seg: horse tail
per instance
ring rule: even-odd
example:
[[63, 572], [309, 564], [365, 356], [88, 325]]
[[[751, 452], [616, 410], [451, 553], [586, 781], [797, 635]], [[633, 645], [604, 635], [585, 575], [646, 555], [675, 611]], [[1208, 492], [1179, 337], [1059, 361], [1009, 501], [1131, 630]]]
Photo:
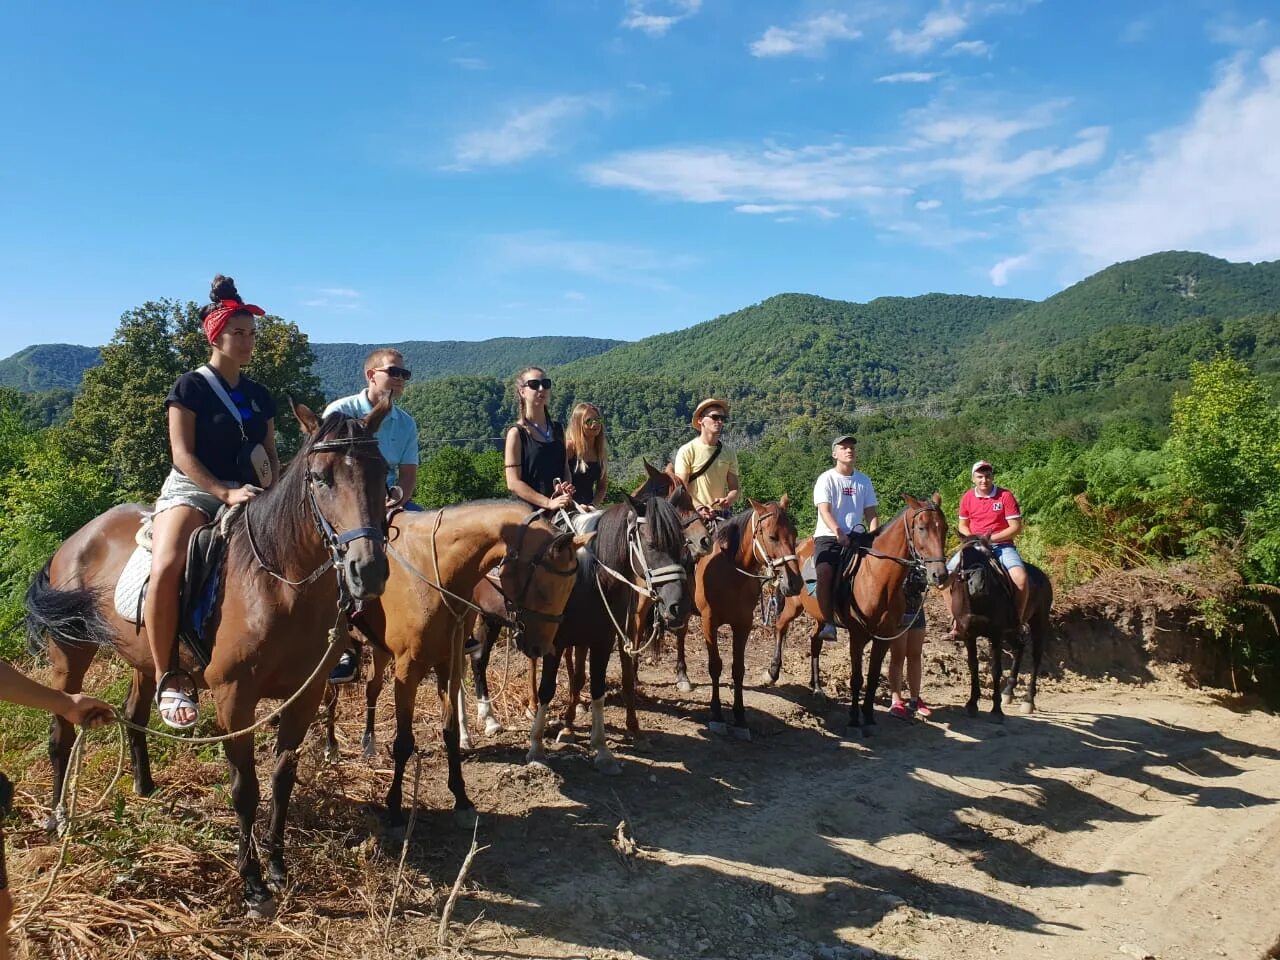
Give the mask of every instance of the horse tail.
[[88, 643], [100, 646], [114, 645], [116, 634], [101, 612], [101, 593], [89, 586], [66, 590], [55, 588], [50, 581], [51, 558], [34, 578], [26, 594], [26, 614], [25, 621], [28, 649], [34, 656], [44, 652], [44, 639], [47, 638], [64, 647]]

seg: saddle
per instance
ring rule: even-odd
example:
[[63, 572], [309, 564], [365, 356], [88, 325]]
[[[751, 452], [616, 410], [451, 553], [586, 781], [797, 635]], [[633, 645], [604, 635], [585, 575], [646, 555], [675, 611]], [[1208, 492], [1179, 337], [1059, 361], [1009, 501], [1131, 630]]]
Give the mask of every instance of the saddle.
[[979, 541], [973, 541], [965, 544], [962, 548], [959, 572], [965, 583], [967, 592], [970, 598], [981, 597], [989, 591], [989, 584], [996, 584], [1012, 603], [1016, 596], [1016, 589], [1007, 571], [999, 561], [994, 551]]
[[[212, 627], [228, 544], [229, 524], [235, 509], [223, 507], [210, 523], [196, 529], [188, 542], [187, 559], [180, 595], [178, 638], [191, 652], [201, 669], [208, 666], [212, 653]], [[137, 546], [118, 579], [114, 598], [117, 614], [140, 629], [144, 622], [143, 614], [151, 567], [151, 514], [146, 514], [136, 538]]]

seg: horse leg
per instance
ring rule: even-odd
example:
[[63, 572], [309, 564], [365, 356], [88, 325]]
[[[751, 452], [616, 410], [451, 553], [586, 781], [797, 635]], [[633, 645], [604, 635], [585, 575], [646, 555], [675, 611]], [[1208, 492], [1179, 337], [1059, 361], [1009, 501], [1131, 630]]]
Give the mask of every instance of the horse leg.
[[1032, 618], [1031, 656], [1032, 660], [1027, 693], [1019, 711], [1024, 715], [1034, 714], [1036, 710], [1035, 700], [1037, 691], [1037, 683], [1041, 662], [1045, 635], [1048, 629], [1048, 610], [1042, 609], [1036, 612]]
[[964, 633], [970, 677], [970, 695], [965, 707], [966, 714], [971, 717], [976, 717], [978, 713], [978, 705], [980, 697], [979, 668], [977, 649], [977, 639], [972, 629], [963, 629]]
[[609, 750], [606, 738], [604, 720], [604, 701], [609, 660], [613, 645], [612, 638], [606, 641], [598, 641], [589, 646], [590, 666], [590, 686], [592, 725], [590, 746], [593, 754], [593, 764], [601, 773], [612, 776], [622, 773], [620, 766]]
[[619, 639], [619, 653], [622, 676], [622, 688], [625, 713], [625, 724], [628, 734], [633, 736], [638, 735], [640, 731], [636, 709], [636, 694], [638, 663], [637, 657], [633, 656], [626, 651], [624, 643]]
[[543, 658], [541, 683], [537, 687], [538, 704], [532, 723], [530, 734], [530, 746], [526, 759], [527, 763], [546, 763], [544, 741], [549, 707], [555, 695], [557, 677], [562, 652], [557, 650]]
[[[820, 666], [820, 657], [823, 641], [820, 637], [821, 626], [816, 622], [810, 636], [810, 687], [811, 693], [820, 698], [825, 698], [825, 690], [821, 681]], [[852, 634], [850, 634], [850, 641], [852, 644]]]
[[[46, 829], [51, 833], [60, 830], [65, 822], [62, 795], [76, 732], [74, 725], [55, 714], [51, 716], [48, 754], [53, 770], [51, 812], [46, 821]], [[87, 643], [64, 647], [51, 640], [48, 644], [48, 652], [52, 667], [50, 687], [66, 693], [78, 693], [82, 691], [83, 680], [97, 648]]]
[[502, 725], [493, 714], [487, 680], [487, 671], [492, 651], [498, 630], [482, 618], [478, 618], [476, 629], [480, 636], [480, 654], [471, 660], [471, 666], [476, 695], [476, 722], [484, 724], [484, 731], [487, 736], [493, 736], [503, 730]]
[[676, 667], [677, 689], [681, 692], [686, 693], [691, 692], [693, 688], [688, 678], [685, 654], [685, 641], [687, 630], [687, 621], [686, 624], [673, 630], [676, 641]]
[[568, 645], [563, 652], [564, 660], [569, 692], [562, 728], [557, 735], [557, 742], [575, 742], [577, 738], [575, 727], [578, 702], [585, 684], [586, 658], [584, 652]]
[[[1004, 716], [1001, 701], [1001, 683], [1003, 668], [1003, 641], [1005, 630], [993, 630], [991, 641], [992, 704], [989, 718], [993, 722], [1003, 722]], [[1018, 630], [1018, 626], [1015, 620], [1014, 632]]]
[[708, 616], [703, 619], [704, 638], [707, 649], [708, 667], [712, 682], [712, 692], [710, 704], [710, 716], [709, 727], [714, 734], [727, 734], [728, 728], [723, 717], [720, 695], [720, 682], [723, 664], [718, 647], [718, 624]]
[[457, 644], [447, 675], [442, 676], [440, 666], [436, 668], [438, 696], [441, 702], [442, 724], [442, 735], [446, 750], [448, 771], [448, 787], [455, 800], [454, 814], [455, 820], [460, 826], [470, 829], [475, 825], [476, 817], [475, 807], [466, 792], [461, 761], [459, 719], [460, 711], [452, 708], [460, 702], [461, 693], [462, 661], [461, 645]]
[[786, 635], [790, 625], [798, 613], [798, 608], [794, 610], [791, 604], [784, 604], [774, 625], [774, 652], [773, 657], [767, 669], [767, 682], [772, 685], [777, 683], [780, 677], [783, 659], [783, 650]]
[[729, 730], [736, 739], [751, 741], [751, 732], [746, 723], [743, 690], [745, 675], [745, 650], [750, 631], [750, 623], [745, 625], [738, 624], [732, 625], [732, 662], [731, 673], [733, 684], [733, 723]]
[[394, 682], [396, 733], [392, 751], [394, 769], [392, 781], [386, 799], [387, 818], [390, 825], [398, 826], [402, 818], [403, 780], [407, 761], [414, 752], [416, 745], [413, 729], [413, 719], [417, 693], [422, 677], [422, 672], [416, 664], [411, 662], [403, 670], [397, 662], [397, 674]]
[[1025, 647], [1025, 641], [1020, 630], [1013, 634], [1011, 641], [1012, 664], [1010, 674], [1006, 681], [1000, 687], [999, 693], [1002, 704], [1007, 706], [1012, 703], [1018, 680], [1023, 655]]
[[[238, 845], [237, 868], [243, 884], [243, 899], [247, 914], [255, 918], [269, 918], [274, 915], [276, 903], [264, 883], [253, 837], [253, 831], [260, 794], [255, 767], [253, 734], [244, 734], [224, 742], [224, 751], [231, 773], [231, 796], [238, 823]], [[218, 693], [218, 711], [223, 727], [228, 730], [240, 730], [253, 724], [255, 704], [246, 696], [238, 696], [235, 688], [229, 685]]]
[[[861, 736], [870, 733], [864, 730], [862, 714], [859, 705], [863, 683], [862, 660], [865, 640], [858, 637], [853, 630], [849, 630], [850, 684], [849, 730]], [[815, 643], [821, 642], [815, 637]]]
[[[874, 713], [874, 698], [881, 676], [884, 658], [890, 643], [877, 637], [872, 639], [870, 657], [866, 677], [866, 687], [863, 695], [862, 706], [864, 729], [875, 725], [876, 721]], [[871, 733], [870, 729], [864, 732]]]
[[296, 781], [297, 749], [304, 738], [311, 718], [315, 715], [319, 699], [325, 696], [331, 685], [320, 683], [303, 695], [282, 713], [276, 740], [276, 764], [272, 774], [272, 795], [267, 854], [268, 878], [277, 889], [283, 889], [287, 879], [284, 857], [284, 834], [291, 794]]
[[[122, 708], [122, 714], [130, 723], [146, 728], [155, 691], [155, 678], [151, 671], [135, 669], [131, 686]], [[127, 734], [133, 768], [134, 793], [140, 796], [148, 796], [156, 789], [151, 772], [149, 753], [146, 733], [129, 727]]]
[[324, 712], [325, 726], [325, 744], [323, 752], [323, 757], [326, 763], [335, 764], [340, 761], [340, 752], [336, 737], [336, 709], [338, 698], [337, 688], [330, 684], [325, 691], [322, 706]]
[[372, 667], [370, 676], [365, 686], [366, 707], [365, 716], [365, 724], [361, 742], [362, 756], [367, 759], [373, 759], [376, 753], [376, 745], [375, 722], [377, 701], [385, 681], [385, 672], [391, 658], [389, 653], [375, 645], [371, 645]]

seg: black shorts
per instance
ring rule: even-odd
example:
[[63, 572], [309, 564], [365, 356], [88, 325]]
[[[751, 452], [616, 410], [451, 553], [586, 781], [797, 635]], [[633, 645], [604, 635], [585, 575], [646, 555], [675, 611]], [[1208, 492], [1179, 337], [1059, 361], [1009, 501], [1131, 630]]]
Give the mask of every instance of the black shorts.
[[814, 537], [814, 560], [815, 568], [824, 563], [828, 564], [839, 573], [843, 554], [843, 550], [837, 537]]

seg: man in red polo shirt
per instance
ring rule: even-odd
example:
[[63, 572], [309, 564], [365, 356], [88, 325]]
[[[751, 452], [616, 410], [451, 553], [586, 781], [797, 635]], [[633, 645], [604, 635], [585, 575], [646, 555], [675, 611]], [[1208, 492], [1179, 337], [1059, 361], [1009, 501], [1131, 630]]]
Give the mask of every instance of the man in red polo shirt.
[[[1018, 503], [1012, 492], [995, 484], [993, 465], [984, 459], [973, 464], [971, 475], [974, 487], [963, 494], [960, 502], [957, 529], [961, 536], [984, 536], [988, 537], [1001, 564], [1007, 571], [1017, 591], [1017, 610], [1020, 624], [1025, 625], [1028, 579], [1024, 564], [1014, 544], [1014, 540], [1023, 527]], [[957, 566], [960, 559], [958, 555], [952, 561]]]

